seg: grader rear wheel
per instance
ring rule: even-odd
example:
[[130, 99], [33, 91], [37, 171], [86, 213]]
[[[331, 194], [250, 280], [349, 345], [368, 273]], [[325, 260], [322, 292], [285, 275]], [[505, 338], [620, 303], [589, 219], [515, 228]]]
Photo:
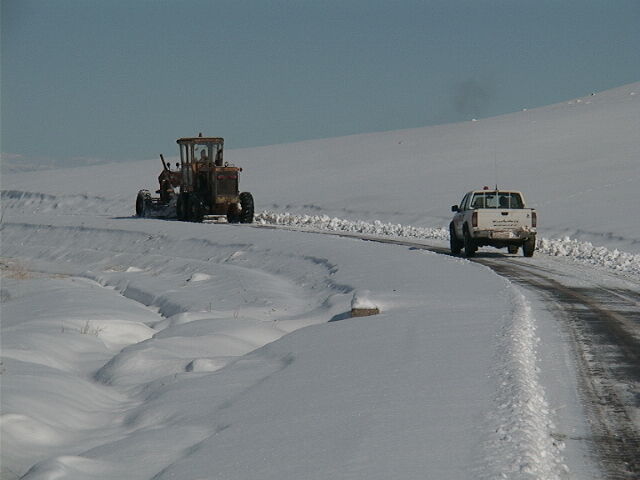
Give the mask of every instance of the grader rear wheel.
[[240, 221], [240, 212], [236, 203], [233, 203], [229, 205], [227, 213], [227, 222], [231, 224], [239, 223]]
[[254, 218], [254, 201], [251, 193], [247, 192], [242, 192], [239, 197], [241, 206], [240, 219], [240, 223], [252, 223]]
[[203, 221], [204, 215], [204, 206], [198, 195], [192, 194], [189, 199], [188, 209], [189, 215], [189, 221], [200, 223]]
[[177, 219], [181, 221], [189, 221], [190, 217], [189, 212], [189, 193], [181, 193], [178, 197], [176, 204], [176, 209]]

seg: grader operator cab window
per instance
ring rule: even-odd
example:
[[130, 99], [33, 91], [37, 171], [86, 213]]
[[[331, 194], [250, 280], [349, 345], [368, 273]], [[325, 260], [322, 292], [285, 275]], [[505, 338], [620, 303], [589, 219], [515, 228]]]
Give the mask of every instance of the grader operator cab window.
[[200, 163], [206, 163], [215, 162], [216, 166], [221, 166], [222, 156], [222, 145], [211, 142], [203, 143], [182, 144], [180, 147], [181, 160], [183, 164], [189, 164], [197, 162]]
[[209, 146], [205, 145], [196, 145], [196, 155], [195, 157], [199, 162], [208, 163], [209, 159], [211, 158]]

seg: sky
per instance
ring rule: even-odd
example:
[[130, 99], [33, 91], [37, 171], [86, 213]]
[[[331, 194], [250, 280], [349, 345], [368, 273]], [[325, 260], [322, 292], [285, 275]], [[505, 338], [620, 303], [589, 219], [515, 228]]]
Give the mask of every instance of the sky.
[[239, 148], [345, 135], [410, 128], [481, 118], [554, 103], [640, 80], [640, 2], [636, 0], [433, 0], [429, 1], [355, 0], [182, 0], [1, 0], [1, 150], [4, 163], [73, 165], [152, 158], [161, 154], [176, 155], [176, 138], [202, 134], [225, 137], [226, 148]]

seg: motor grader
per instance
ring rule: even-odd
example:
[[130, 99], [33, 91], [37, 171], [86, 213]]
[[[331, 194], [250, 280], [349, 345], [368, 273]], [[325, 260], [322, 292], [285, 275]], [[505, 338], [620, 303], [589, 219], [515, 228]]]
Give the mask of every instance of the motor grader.
[[254, 205], [252, 194], [248, 192], [239, 193], [238, 184], [239, 174], [243, 169], [223, 161], [224, 139], [219, 137], [203, 137], [201, 133], [198, 137], [181, 138], [177, 140], [180, 153], [180, 163], [176, 163], [175, 171], [171, 169], [171, 164], [166, 162], [163, 155], [160, 155], [163, 169], [158, 177], [159, 189], [155, 192], [160, 195], [154, 198], [148, 190], [139, 190], [136, 200], [136, 216], [143, 217], [175, 218], [179, 220], [196, 222], [225, 220], [229, 223], [253, 223]]

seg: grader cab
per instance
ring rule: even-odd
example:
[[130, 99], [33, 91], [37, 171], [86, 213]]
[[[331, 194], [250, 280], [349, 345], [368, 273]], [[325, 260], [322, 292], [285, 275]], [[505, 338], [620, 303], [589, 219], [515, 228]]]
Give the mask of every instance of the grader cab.
[[241, 168], [225, 163], [223, 156], [224, 139], [219, 137], [204, 137], [199, 136], [177, 139], [180, 153], [180, 162], [173, 171], [161, 155], [163, 170], [158, 178], [159, 183], [158, 196], [154, 198], [147, 190], [139, 191], [136, 203], [136, 215], [146, 217], [175, 217], [183, 221], [201, 222], [225, 220], [229, 223], [253, 223], [254, 205], [252, 194], [248, 192], [239, 192], [238, 184]]

